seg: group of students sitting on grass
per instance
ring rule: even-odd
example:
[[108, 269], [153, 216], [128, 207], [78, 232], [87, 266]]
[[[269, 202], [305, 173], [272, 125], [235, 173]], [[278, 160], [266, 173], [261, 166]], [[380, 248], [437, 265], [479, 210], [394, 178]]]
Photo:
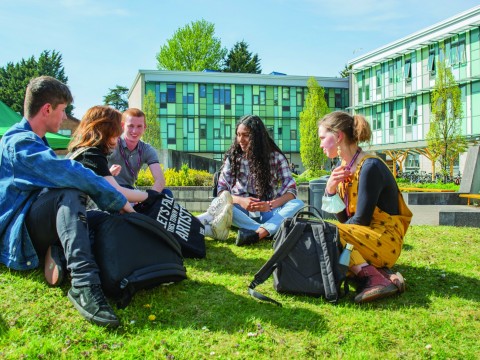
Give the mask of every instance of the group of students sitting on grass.
[[[26, 89], [24, 118], [5, 133], [0, 143], [0, 262], [13, 269], [20, 270], [35, 269], [43, 262], [46, 281], [53, 286], [60, 285], [68, 270], [72, 284], [67, 296], [83, 317], [99, 325], [118, 326], [120, 322], [104, 295], [89, 235], [89, 223], [98, 211], [89, 211], [94, 207], [109, 213], [133, 212], [132, 203], [144, 202], [151, 193], [135, 189], [134, 184], [140, 168], [145, 164], [149, 167], [155, 180], [152, 190], [172, 196], [171, 191], [165, 187], [165, 180], [155, 148], [140, 140], [146, 128], [144, 113], [137, 109], [129, 109], [122, 114], [108, 106], [94, 106], [86, 112], [72, 138], [69, 147], [70, 154], [65, 158], [58, 157], [49, 146], [45, 136], [47, 132], [57, 133], [66, 115], [65, 109], [74, 100], [67, 85], [51, 77], [41, 76], [31, 80]], [[321, 148], [330, 159], [341, 157], [341, 163], [332, 171], [326, 186], [326, 196], [339, 197], [346, 206], [336, 214], [341, 242], [355, 245], [350, 262], [350, 275], [360, 281], [354, 302], [361, 303], [403, 292], [405, 288], [403, 276], [390, 270], [400, 255], [404, 237], [412, 215], [406, 206], [390, 171], [380, 158], [366, 154], [357, 144], [370, 140], [371, 130], [364, 117], [343, 112], [332, 112], [319, 121], [318, 134]], [[205, 227], [205, 234], [215, 239], [227, 240], [231, 226], [238, 229], [235, 243], [239, 246], [252, 245], [264, 239], [271, 239], [286, 218], [291, 217], [305, 205], [297, 196], [297, 187], [287, 158], [269, 135], [262, 120], [257, 115], [246, 115], [239, 119], [231, 147], [226, 153], [218, 181], [217, 196], [204, 214], [197, 216]]]

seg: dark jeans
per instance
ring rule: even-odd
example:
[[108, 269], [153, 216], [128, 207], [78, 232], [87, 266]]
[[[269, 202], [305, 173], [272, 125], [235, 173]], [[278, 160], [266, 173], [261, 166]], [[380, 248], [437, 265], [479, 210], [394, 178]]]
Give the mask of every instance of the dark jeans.
[[59, 241], [63, 247], [68, 268], [72, 277], [72, 285], [79, 286], [94, 284], [100, 284], [99, 271], [92, 252], [92, 243], [89, 235], [88, 222], [100, 216], [109, 216], [109, 214], [99, 211], [86, 211], [86, 204], [87, 196], [76, 189], [50, 189], [49, 191], [39, 196], [32, 206], [26, 218], [26, 224], [30, 237], [39, 257], [43, 258], [49, 246]]

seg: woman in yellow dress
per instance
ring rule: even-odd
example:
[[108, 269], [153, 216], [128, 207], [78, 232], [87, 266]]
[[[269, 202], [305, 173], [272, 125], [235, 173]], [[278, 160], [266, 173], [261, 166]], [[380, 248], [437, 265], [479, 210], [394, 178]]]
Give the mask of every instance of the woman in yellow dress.
[[413, 215], [406, 205], [391, 172], [385, 163], [379, 157], [366, 154], [358, 143], [370, 142], [372, 134], [369, 124], [362, 115], [351, 115], [345, 112], [337, 111], [329, 114], [319, 121], [318, 133], [324, 153], [331, 159], [338, 157], [342, 159], [340, 164], [333, 170], [326, 184], [325, 195], [332, 198], [330, 203], [340, 205], [329, 210], [336, 214], [341, 242], [344, 247], [348, 243], [354, 246], [351, 256], [349, 269], [362, 284], [355, 298], [355, 302], [362, 303], [389, 296], [405, 290], [404, 279], [400, 273], [395, 273], [390, 270], [397, 260], [401, 252], [404, 237]]

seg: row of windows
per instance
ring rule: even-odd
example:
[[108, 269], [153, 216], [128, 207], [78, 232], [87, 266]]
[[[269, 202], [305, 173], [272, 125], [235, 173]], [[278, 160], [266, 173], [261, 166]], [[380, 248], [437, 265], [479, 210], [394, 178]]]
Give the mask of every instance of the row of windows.
[[[441, 42], [430, 45], [426, 48], [404, 55], [392, 60], [386, 61], [382, 64], [373, 68], [367, 69], [356, 74], [357, 85], [358, 103], [366, 102], [370, 101], [372, 93], [370, 87], [370, 74], [374, 72], [374, 76], [373, 83], [376, 88], [377, 94], [380, 95], [382, 87], [390, 84], [399, 84], [403, 81], [407, 84], [412, 83], [413, 75], [412, 68], [417, 62], [417, 58], [422, 58], [426, 60], [426, 70], [432, 81], [435, 77], [436, 73], [436, 64], [438, 61], [443, 62], [448, 66], [457, 67], [464, 66], [467, 62], [467, 57], [466, 34], [464, 33], [445, 40]], [[472, 48], [478, 48], [480, 30], [476, 29], [470, 32], [470, 37]]]
[[[297, 140], [297, 130], [292, 128], [289, 132], [289, 137], [285, 138], [284, 135], [283, 128], [278, 126], [276, 133], [273, 126], [266, 126], [267, 130], [269, 134], [272, 139], [279, 138], [291, 140]], [[212, 134], [214, 139], [225, 139], [229, 140], [232, 139], [232, 125], [227, 124], [220, 128], [213, 128]], [[167, 134], [168, 144], [172, 144], [176, 143], [177, 128], [176, 124], [170, 123], [172, 124], [167, 124]], [[205, 119], [201, 119], [199, 128], [198, 137], [201, 140], [205, 140], [209, 138], [207, 135], [207, 127]], [[186, 121], [187, 125], [184, 132], [185, 134], [189, 133], [192, 134], [196, 131], [194, 129], [195, 123], [193, 118], [187, 118]]]
[[[181, 87], [182, 101], [183, 104], [197, 104], [195, 91], [198, 85], [198, 99], [208, 98], [208, 91], [211, 91], [212, 103], [216, 105], [224, 105], [226, 110], [231, 109], [233, 99], [230, 85], [211, 85], [207, 91], [207, 84], [185, 84], [167, 83], [166, 87], [159, 83], [155, 85], [155, 91], [157, 95], [157, 100], [160, 108], [167, 108], [167, 103], [177, 103], [177, 88]], [[290, 106], [296, 106], [303, 107], [308, 93], [308, 88], [304, 87], [270, 87], [271, 98], [267, 98], [267, 87], [260, 85], [258, 93], [254, 93], [250, 90], [247, 95], [242, 86], [236, 86], [234, 99], [236, 105], [279, 105], [279, 88], [281, 88], [281, 102], [283, 111], [290, 111]], [[348, 89], [325, 89], [325, 99], [329, 108], [342, 109], [348, 107]], [[291, 91], [296, 95], [291, 99]], [[290, 103], [292, 99], [296, 104]], [[166, 91], [161, 91], [162, 87]], [[149, 86], [146, 87], [148, 92]]]

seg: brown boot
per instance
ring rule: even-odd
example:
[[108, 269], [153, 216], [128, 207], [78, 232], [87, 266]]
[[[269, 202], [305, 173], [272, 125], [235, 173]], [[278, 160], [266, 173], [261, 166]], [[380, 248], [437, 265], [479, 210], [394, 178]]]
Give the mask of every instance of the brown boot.
[[394, 273], [391, 269], [385, 267], [383, 268], [379, 268], [378, 270], [384, 277], [392, 282], [398, 289], [399, 293], [401, 293], [405, 292], [405, 281], [401, 273], [399, 272]]
[[356, 276], [365, 281], [365, 285], [362, 291], [357, 295], [355, 297], [354, 301], [357, 303], [362, 303], [372, 301], [381, 298], [389, 296], [395, 294], [398, 290], [396, 286], [389, 280], [384, 277], [374, 266], [369, 265], [362, 268], [360, 272]]

